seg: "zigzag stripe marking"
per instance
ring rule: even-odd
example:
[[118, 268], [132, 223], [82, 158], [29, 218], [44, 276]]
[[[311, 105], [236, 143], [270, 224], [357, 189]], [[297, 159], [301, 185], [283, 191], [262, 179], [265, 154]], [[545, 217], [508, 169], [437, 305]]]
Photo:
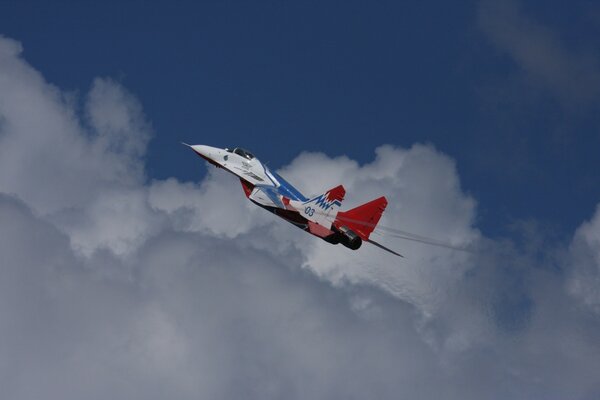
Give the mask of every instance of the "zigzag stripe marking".
[[325, 194], [322, 194], [309, 202], [309, 203], [316, 202], [314, 203], [324, 210], [328, 210], [332, 205], [336, 205], [339, 207], [341, 206], [341, 202], [337, 200], [330, 202], [326, 200]]

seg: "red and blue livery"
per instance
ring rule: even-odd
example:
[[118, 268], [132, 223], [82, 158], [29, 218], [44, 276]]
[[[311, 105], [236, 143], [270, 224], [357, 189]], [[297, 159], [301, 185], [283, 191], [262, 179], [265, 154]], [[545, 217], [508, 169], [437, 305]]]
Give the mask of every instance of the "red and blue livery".
[[203, 145], [187, 145], [198, 155], [216, 167], [221, 168], [237, 176], [240, 180], [246, 197], [255, 204], [269, 211], [302, 229], [332, 244], [341, 244], [353, 250], [360, 248], [363, 242], [369, 242], [395, 255], [402, 256], [369, 238], [377, 225], [388, 203], [385, 197], [380, 197], [350, 210], [340, 211], [346, 190], [340, 185], [312, 198], [307, 198], [277, 173], [271, 171], [250, 152], [242, 148], [224, 149]]

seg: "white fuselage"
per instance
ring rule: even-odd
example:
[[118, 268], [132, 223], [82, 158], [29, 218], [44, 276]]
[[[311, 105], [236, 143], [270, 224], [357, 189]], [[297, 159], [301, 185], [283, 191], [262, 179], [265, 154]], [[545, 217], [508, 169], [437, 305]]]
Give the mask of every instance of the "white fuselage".
[[[399, 256], [401, 255], [369, 239], [370, 235], [380, 218], [387, 204], [387, 200], [384, 196], [345, 212], [338, 212], [345, 195], [345, 188], [341, 184], [321, 194], [307, 198], [277, 173], [272, 172], [251, 153], [241, 148], [231, 150], [202, 145], [187, 145], [208, 162], [233, 174], [240, 178], [246, 196], [256, 204], [304, 230], [333, 244], [341, 243], [352, 250], [358, 249], [364, 241], [368, 241], [387, 251]], [[345, 217], [337, 217], [342, 213]]]
[[201, 145], [196, 145], [191, 148], [200, 155], [241, 178], [255, 185], [264, 185], [275, 186], [274, 179], [267, 171], [263, 164], [255, 157], [249, 158], [227, 150], [209, 146]]
[[259, 204], [272, 207], [284, 208], [282, 201], [282, 196], [278, 193], [277, 189], [280, 185], [276, 177], [254, 156], [242, 150], [237, 153], [238, 149], [231, 150], [202, 145], [195, 145], [191, 148], [201, 156], [211, 162], [248, 182], [254, 186], [249, 198]]

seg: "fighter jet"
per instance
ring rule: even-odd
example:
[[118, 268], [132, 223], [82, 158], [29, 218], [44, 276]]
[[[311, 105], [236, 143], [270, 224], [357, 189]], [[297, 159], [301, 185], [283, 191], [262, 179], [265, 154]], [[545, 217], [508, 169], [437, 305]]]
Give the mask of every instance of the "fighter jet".
[[368, 242], [395, 255], [402, 257], [402, 255], [370, 239], [370, 235], [377, 225], [388, 203], [385, 197], [380, 197], [350, 210], [339, 211], [345, 195], [345, 189], [341, 184], [321, 194], [308, 198], [279, 175], [257, 159], [252, 153], [242, 148], [224, 149], [203, 145], [182, 144], [188, 146], [198, 155], [216, 167], [226, 170], [239, 178], [246, 197], [255, 204], [267, 210], [309, 233], [318, 237], [332, 244], [340, 244], [355, 251], [360, 248], [363, 242]]

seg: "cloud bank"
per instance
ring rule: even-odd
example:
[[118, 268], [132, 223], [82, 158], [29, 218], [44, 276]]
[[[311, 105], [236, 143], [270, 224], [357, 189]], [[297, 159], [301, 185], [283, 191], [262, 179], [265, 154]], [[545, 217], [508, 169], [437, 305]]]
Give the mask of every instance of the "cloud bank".
[[477, 230], [477, 202], [463, 190], [453, 160], [430, 145], [417, 144], [407, 149], [390, 146], [377, 147], [373, 161], [363, 165], [346, 157], [333, 158], [317, 153], [301, 154], [280, 172], [307, 194], [343, 183], [348, 190], [348, 208], [383, 193], [392, 201], [381, 223], [479, 249], [474, 254], [427, 247], [417, 243], [383, 241], [407, 254], [403, 261], [366, 245], [357, 253], [321, 242], [247, 202], [236, 179], [213, 168], [202, 182], [154, 181], [145, 176], [143, 157], [152, 130], [139, 101], [115, 80], [98, 77], [82, 99], [51, 85], [23, 57], [20, 43], [0, 37], [0, 385], [5, 399], [58, 398], [64, 399], [97, 398], [444, 398], [448, 399], [513, 398], [597, 398], [600, 392], [596, 371], [600, 370], [599, 318], [600, 242], [600, 212], [582, 224], [569, 243], [549, 243], [540, 231], [522, 228], [524, 240], [487, 238]]

